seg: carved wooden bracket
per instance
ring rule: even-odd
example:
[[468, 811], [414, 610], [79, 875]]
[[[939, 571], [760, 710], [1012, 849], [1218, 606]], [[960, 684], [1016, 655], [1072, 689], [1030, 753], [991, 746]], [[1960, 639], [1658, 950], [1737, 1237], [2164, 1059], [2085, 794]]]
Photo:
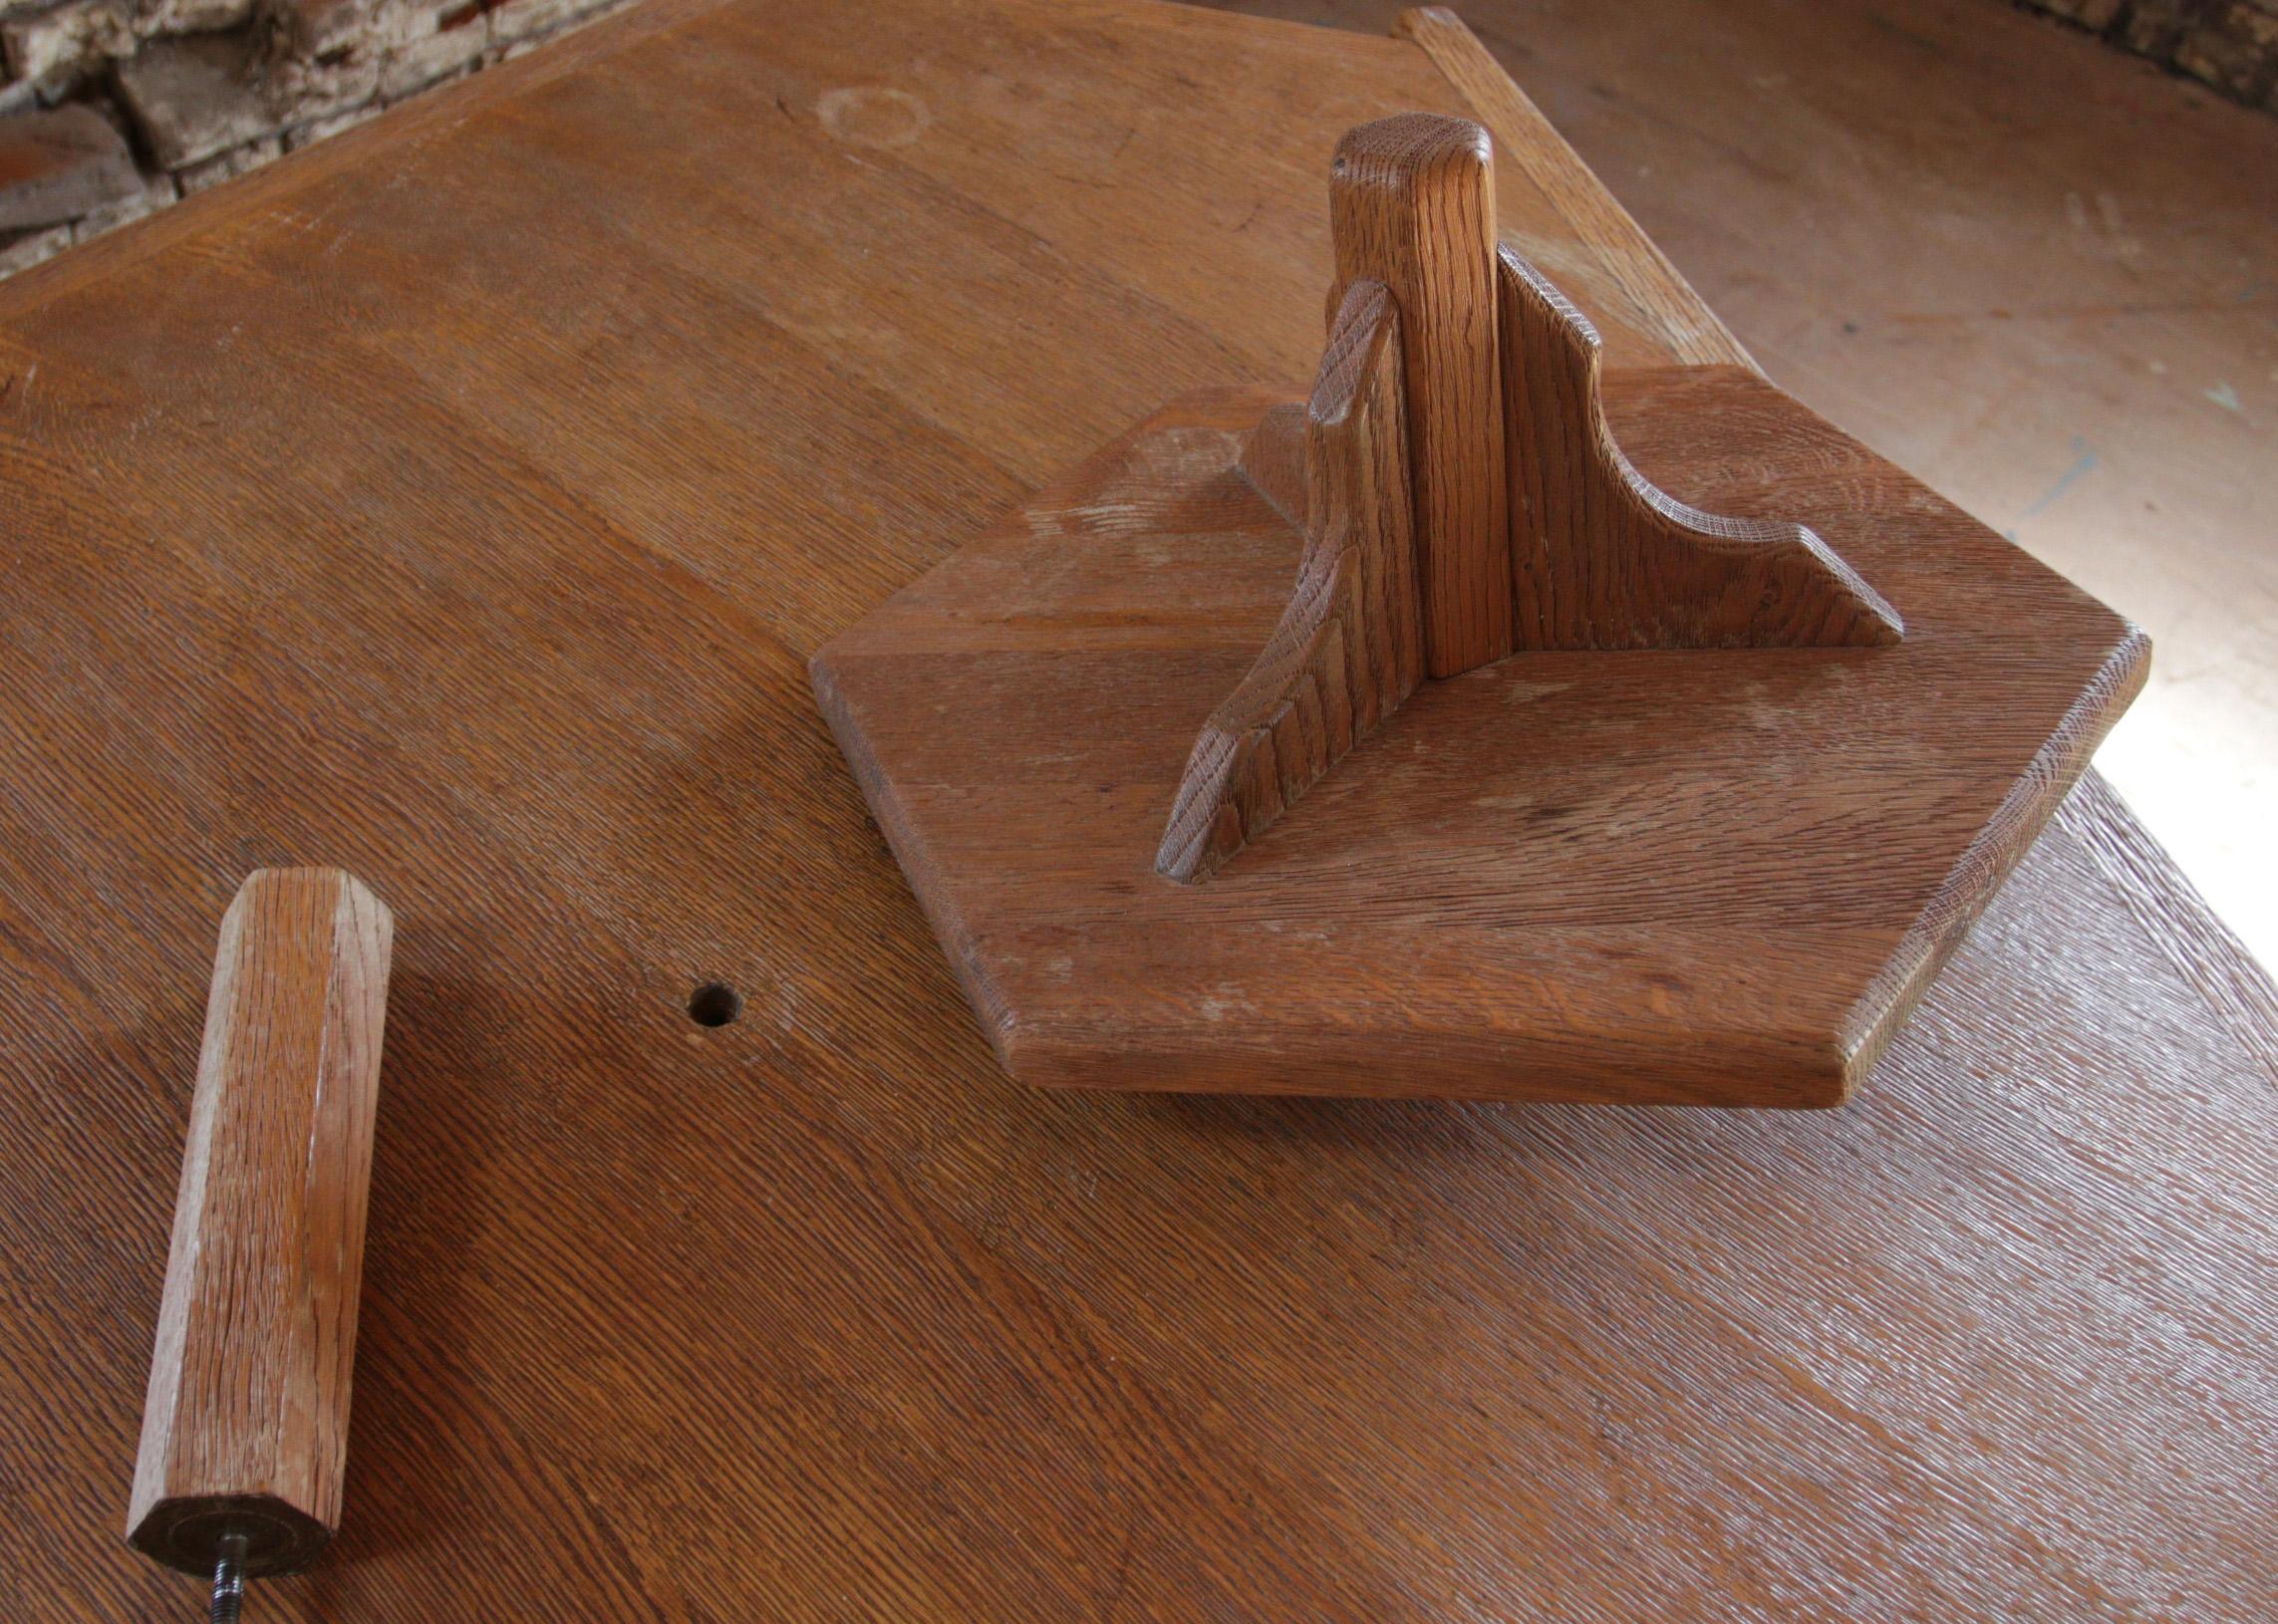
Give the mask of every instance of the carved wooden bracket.
[[1355, 129], [1338, 145], [1330, 187], [1336, 274], [1329, 337], [1309, 402], [1266, 413], [1242, 458], [1245, 475], [1306, 538], [1293, 594], [1264, 652], [1196, 740], [1157, 855], [1157, 870], [1176, 881], [1201, 881], [1253, 839], [1428, 677], [1451, 677], [1523, 650], [1893, 645], [1903, 633], [1897, 614], [1811, 530], [1796, 524], [1715, 517], [1672, 499], [1642, 478], [1611, 439], [1598, 397], [1600, 342], [1590, 323], [1521, 256], [1495, 243], [1492, 160], [1486, 131], [1466, 120], [1411, 113]]

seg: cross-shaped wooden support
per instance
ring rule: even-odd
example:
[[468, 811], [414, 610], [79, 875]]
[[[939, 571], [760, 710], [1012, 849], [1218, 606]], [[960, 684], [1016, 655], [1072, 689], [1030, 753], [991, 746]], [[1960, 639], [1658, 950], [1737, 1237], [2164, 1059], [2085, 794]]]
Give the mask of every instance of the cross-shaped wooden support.
[[[1632, 229], [1523, 211], [1548, 261], [1595, 267], [1613, 367], [1590, 324], [1498, 236], [1488, 138], [1469, 121], [1413, 114], [1351, 131], [1334, 149], [1328, 337], [1311, 390], [1238, 387], [1183, 396], [1094, 451], [816, 654], [817, 697], [994, 1044], [1015, 1077], [1063, 1087], [1795, 1106], [1838, 1104], [1864, 1073], [2143, 678], [2147, 645], [2126, 622], [1776, 389], [1725, 343], [1661, 342], [1648, 306], [1705, 333], [1715, 319]], [[1571, 177], [1528, 169], [1529, 184], [1572, 200]]]
[[1200, 881], [1241, 850], [1425, 679], [1452, 677], [1523, 650], [1889, 645], [1902, 636], [1897, 613], [1805, 526], [1714, 517], [1667, 497], [1633, 470], [1607, 431], [1598, 400], [1599, 339], [1587, 320], [1521, 256], [1495, 243], [1493, 162], [1486, 131], [1466, 120], [1411, 113], [1351, 130], [1333, 159], [1330, 204], [1336, 267], [1328, 339], [1309, 403], [1268, 412], [1243, 457], [1243, 472], [1307, 538], [1295, 588], [1265, 652], [1197, 738], [1157, 856], [1158, 871], [1178, 881]]

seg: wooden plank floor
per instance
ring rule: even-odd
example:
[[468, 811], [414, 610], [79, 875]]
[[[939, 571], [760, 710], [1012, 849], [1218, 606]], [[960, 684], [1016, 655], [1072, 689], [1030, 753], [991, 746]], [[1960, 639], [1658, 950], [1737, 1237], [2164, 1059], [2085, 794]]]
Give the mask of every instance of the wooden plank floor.
[[[2230, 106], [2076, 34], [1986, 0], [1460, 0], [1459, 11], [1780, 384], [2145, 626], [2156, 645], [2150, 685], [2098, 761], [2258, 957], [2278, 961], [2278, 870], [2253, 826], [2278, 796], [2278, 119]], [[1400, 10], [1395, 0], [1241, 0], [1238, 9], [1376, 32]]]

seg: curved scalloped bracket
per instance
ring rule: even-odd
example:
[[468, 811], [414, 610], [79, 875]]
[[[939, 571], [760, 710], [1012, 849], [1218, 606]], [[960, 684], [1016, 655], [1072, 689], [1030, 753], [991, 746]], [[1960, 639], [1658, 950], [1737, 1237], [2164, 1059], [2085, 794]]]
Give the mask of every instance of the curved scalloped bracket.
[[1413, 113], [1354, 130], [1339, 144], [1330, 187], [1338, 283], [1329, 336], [1310, 401], [1266, 412], [1242, 455], [1243, 474], [1306, 540], [1295, 586], [1268, 646], [1196, 739], [1157, 853], [1157, 871], [1182, 883], [1204, 879], [1255, 838], [1429, 677], [1452, 677], [1525, 650], [1889, 647], [1904, 635], [1898, 613], [1809, 527], [1773, 519], [1716, 517], [1673, 498], [1642, 477], [1611, 437], [1599, 394], [1601, 343], [1590, 321], [1515, 250], [1492, 241], [1493, 177], [1485, 133], [1471, 122]]
[[1566, 649], [1885, 646], [1900, 641], [1903, 626], [1896, 612], [1809, 528], [1784, 521], [1725, 518], [1703, 512], [1660, 491], [1636, 471], [1609, 433], [1599, 393], [1601, 341], [1588, 319], [1527, 261], [1506, 245], [1498, 253], [1498, 292], [1516, 616], [1514, 649]]
[[[1294, 591], [1263, 653], [1229, 698], [1214, 712], [1194, 746], [1156, 861], [1159, 872], [1184, 882], [1204, 877], [1239, 850], [1405, 699], [1423, 677], [1424, 650], [1407, 445], [1402, 423], [1399, 322], [1384, 284], [1361, 279], [1348, 288], [1334, 321], [1313, 394], [1291, 425], [1300, 429], [1302, 457], [1274, 453], [1274, 465], [1245, 468], [1284, 516], [1294, 518], [1307, 537]], [[1307, 479], [1300, 496], [1290, 476], [1299, 465]], [[1302, 511], [1321, 515], [1316, 526], [1295, 518]]]

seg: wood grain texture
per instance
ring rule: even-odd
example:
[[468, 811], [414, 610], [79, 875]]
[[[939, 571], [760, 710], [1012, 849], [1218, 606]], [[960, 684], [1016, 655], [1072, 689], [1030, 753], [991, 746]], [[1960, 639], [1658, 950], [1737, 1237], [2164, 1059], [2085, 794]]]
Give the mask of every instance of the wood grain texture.
[[[1463, 0], [1461, 17], [1783, 387], [2136, 621], [2169, 651], [2098, 761], [2258, 957], [2278, 961], [2278, 865], [2264, 861], [2266, 808], [2278, 802], [2278, 667], [2263, 656], [2278, 638], [2278, 550], [2268, 545], [2277, 418], [2278, 120], [2228, 105], [2016, 9], [1836, 0], [1801, 8], [1782, 0]], [[1399, 0], [1213, 0], [1232, 9], [1380, 34], [1394, 27]], [[1593, 305], [1617, 369], [1626, 340]], [[1526, 202], [1524, 182], [1503, 177], [1506, 207]], [[1527, 248], [1567, 289], [1585, 282]]]
[[128, 1539], [148, 1556], [185, 1570], [210, 1575], [222, 1534], [242, 1535], [248, 1575], [302, 1568], [327, 1544], [339, 1522], [393, 923], [389, 910], [356, 878], [337, 869], [270, 869], [249, 876], [224, 916], [213, 972], [127, 1524]]
[[1357, 127], [1339, 138], [1332, 165], [1329, 212], [1337, 267], [1329, 304], [1336, 310], [1353, 282], [1365, 278], [1386, 284], [1401, 318], [1406, 428], [1416, 505], [1414, 522], [1429, 675], [1447, 677], [1502, 658], [1511, 648], [1510, 554], [1496, 324], [1494, 166], [1488, 134], [1473, 122], [1415, 112]]
[[1654, 484], [1739, 518], [1798, 517], [1908, 607], [1910, 636], [1893, 647], [1523, 651], [1457, 679], [1428, 682], [1205, 885], [1170, 884], [1154, 866], [1197, 736], [1282, 623], [1305, 543], [1236, 470], [1245, 431], [1266, 406], [1259, 391], [1198, 394], [1143, 421], [825, 646], [813, 662], [819, 700], [995, 1045], [1016, 1078], [1046, 1086], [1813, 1107], [1843, 1103], [2142, 680], [2149, 651], [2135, 628], [1749, 373], [1686, 367], [1606, 379], [1607, 420]]
[[1204, 878], [1261, 832], [1290, 803], [1397, 708], [1423, 677], [1426, 632], [1413, 527], [1409, 452], [1404, 433], [1402, 353], [1398, 319], [1384, 284], [1362, 280], [1347, 287], [1306, 411], [1307, 523], [1294, 592], [1256, 664], [1205, 725], [1182, 776], [1156, 860], [1157, 872], [1180, 882]]
[[[2032, 848], [1849, 1110], [1809, 1115], [1037, 1093], [1002, 1076], [813, 704], [804, 664], [816, 647], [1168, 395], [1215, 379], [1308, 377], [1330, 268], [1318, 157], [1348, 125], [1408, 108], [1464, 111], [1413, 45], [1142, 6], [705, 7], [655, 0], [0, 285], [0, 514], [10, 542], [0, 688], [0, 1573], [47, 1618], [101, 1624], [194, 1614], [193, 1589], [119, 1540], [218, 917], [247, 869], [318, 851], [369, 879], [400, 915], [358, 1351], [349, 1512], [325, 1561], [254, 1598], [263, 1624], [514, 1619], [1640, 1620], [2260, 1620], [2278, 1580], [2271, 1512], [2278, 1132], [2266, 983], [2093, 779]], [[1223, 695], [1278, 616], [1297, 559], [1291, 542], [1259, 569], [1254, 643], [1212, 655]], [[1608, 416], [1642, 473], [1699, 503], [1628, 420], [1616, 386]], [[734, 1025], [693, 1026], [690, 987], [717, 977], [745, 995]], [[1210, 699], [1166, 739], [1174, 774]], [[1589, 278], [1561, 284], [1604, 327]]]
[[[1292, 595], [1258, 661], [1203, 726], [1174, 799], [1155, 867], [1181, 883], [1205, 879], [1264, 829], [1408, 696], [1418, 679], [1398, 646], [1411, 637], [1411, 603], [1420, 601], [1426, 667], [1439, 671], [1434, 649], [1500, 658], [1508, 650], [1886, 646], [1903, 636], [1898, 616], [1808, 528], [1780, 521], [1723, 519], [1669, 498], [1636, 472], [1606, 429], [1599, 394], [1599, 338], [1585, 316], [1509, 246], [1490, 247], [1479, 224], [1492, 214], [1493, 167], [1484, 130], [1464, 122], [1413, 114], [1359, 128], [1338, 142], [1331, 213], [1339, 270], [1381, 262], [1404, 282], [1403, 303], [1432, 325], [1430, 353], [1415, 360], [1389, 338], [1395, 300], [1383, 282], [1342, 280], [1300, 456], [1292, 404], [1268, 407], [1243, 448], [1239, 471], [1306, 541]], [[1481, 419], [1500, 425], [1505, 457], [1474, 455]], [[1376, 472], [1394, 442], [1413, 460], [1396, 484]], [[1396, 391], [1399, 406], [1355, 409], [1355, 389]], [[1439, 457], [1421, 456], [1405, 427], [1429, 418]], [[1414, 488], [1412, 518], [1378, 517], [1380, 489], [1405, 504]], [[1476, 309], [1481, 265], [1492, 276], [1492, 319]], [[1481, 521], [1506, 527], [1482, 553]], [[1099, 601], [1113, 600], [1113, 581], [1094, 583]], [[1354, 512], [1370, 513], [1354, 546]], [[1481, 411], [1481, 389], [1500, 404]]]
[[1885, 646], [1901, 640], [1901, 618], [1809, 528], [1777, 519], [1723, 519], [1671, 498], [1637, 473], [1606, 428], [1599, 397], [1601, 340], [1588, 322], [1544, 276], [1506, 245], [1497, 260], [1514, 579], [1515, 645], [1527, 649]]
[[1294, 530], [1309, 535], [1307, 441], [1308, 402], [1282, 402], [1266, 408], [1246, 442], [1239, 465], [1241, 473]]
[[1724, 325], [1487, 50], [1454, 9], [1430, 5], [1400, 12], [1394, 30], [1419, 45], [1490, 133], [1499, 150], [1529, 154], [1518, 183], [1535, 191], [1526, 215], [1502, 222], [1522, 252], [1562, 282], [1584, 281], [1595, 293], [1597, 325], [1607, 334], [1615, 366], [1737, 366], [1754, 370], [1754, 364]]

